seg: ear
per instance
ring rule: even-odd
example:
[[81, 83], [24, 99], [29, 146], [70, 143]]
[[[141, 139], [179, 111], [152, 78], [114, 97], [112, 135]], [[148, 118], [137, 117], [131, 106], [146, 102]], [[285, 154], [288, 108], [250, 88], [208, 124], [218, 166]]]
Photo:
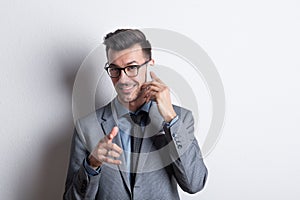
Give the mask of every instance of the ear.
[[155, 63], [154, 59], [151, 59], [149, 62], [150, 66], [153, 66]]

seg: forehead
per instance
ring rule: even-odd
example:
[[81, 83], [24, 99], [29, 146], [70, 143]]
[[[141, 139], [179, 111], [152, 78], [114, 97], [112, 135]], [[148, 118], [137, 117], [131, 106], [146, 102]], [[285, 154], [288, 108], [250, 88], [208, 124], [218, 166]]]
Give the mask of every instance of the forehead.
[[129, 48], [119, 51], [114, 50], [110, 49], [109, 48], [107, 56], [108, 58], [108, 62], [120, 65], [123, 65], [130, 62], [135, 61], [142, 61], [144, 58], [144, 54], [140, 45], [138, 44], [136, 44]]

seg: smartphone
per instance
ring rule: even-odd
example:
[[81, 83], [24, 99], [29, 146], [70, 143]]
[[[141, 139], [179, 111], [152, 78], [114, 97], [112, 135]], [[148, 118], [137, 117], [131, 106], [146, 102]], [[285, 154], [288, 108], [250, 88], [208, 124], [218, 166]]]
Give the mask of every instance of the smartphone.
[[150, 75], [150, 69], [148, 67], [146, 77], [146, 82], [152, 81], [152, 79]]

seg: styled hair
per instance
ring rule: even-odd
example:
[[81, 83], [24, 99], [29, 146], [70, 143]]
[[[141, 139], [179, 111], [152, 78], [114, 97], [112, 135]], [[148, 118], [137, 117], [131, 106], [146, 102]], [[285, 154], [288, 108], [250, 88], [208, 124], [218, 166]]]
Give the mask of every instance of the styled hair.
[[151, 51], [151, 45], [144, 34], [144, 33], [137, 29], [119, 29], [115, 31], [107, 34], [104, 38], [104, 42], [103, 43], [106, 47], [106, 55], [108, 55], [109, 48], [110, 49], [117, 51], [119, 51], [127, 49], [131, 47], [136, 44], [140, 45], [144, 54], [147, 59], [151, 59], [152, 58]]

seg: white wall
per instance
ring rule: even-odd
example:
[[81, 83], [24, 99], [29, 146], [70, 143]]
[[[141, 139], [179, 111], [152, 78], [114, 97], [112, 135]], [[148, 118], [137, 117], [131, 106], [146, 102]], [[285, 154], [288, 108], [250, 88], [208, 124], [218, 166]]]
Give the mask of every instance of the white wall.
[[105, 33], [119, 27], [150, 27], [170, 29], [188, 36], [202, 46], [213, 60], [222, 78], [227, 98], [226, 120], [222, 135], [214, 150], [205, 160], [209, 170], [209, 178], [205, 189], [197, 195], [183, 197], [183, 199], [232, 200], [272, 199], [277, 200], [285, 199], [294, 200], [299, 199], [300, 163], [299, 159], [300, 149], [299, 125], [300, 111], [299, 51], [300, 41], [300, 2], [295, 0], [263, 0], [241, 1], [235, 0], [223, 1], [219, 0], [203, 1], [196, 0], [140, 1], [135, 0], [121, 1], [59, 1], [55, 0], [37, 1], [6, 0], [0, 2], [0, 23], [1, 27], [0, 48], [1, 71], [0, 76], [0, 131], [1, 137], [0, 198], [14, 200], [46, 200], [61, 199], [66, 173], [70, 141], [73, 130], [71, 98], [73, 84], [77, 70], [87, 54], [100, 43]]

